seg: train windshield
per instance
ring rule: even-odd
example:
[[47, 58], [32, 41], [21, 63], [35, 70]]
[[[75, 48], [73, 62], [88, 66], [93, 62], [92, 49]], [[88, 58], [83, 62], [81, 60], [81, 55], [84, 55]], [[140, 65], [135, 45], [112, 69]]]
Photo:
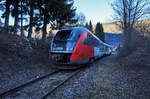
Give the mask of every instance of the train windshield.
[[73, 51], [74, 48], [82, 32], [83, 31], [77, 30], [62, 30], [58, 32], [57, 31], [56, 37], [55, 35], [54, 40], [52, 46], [53, 49], [51, 50], [58, 51], [71, 51], [69, 52]]
[[72, 33], [73, 35], [72, 30], [62, 30], [58, 32], [55, 37], [54, 40], [63, 41], [72, 40]]

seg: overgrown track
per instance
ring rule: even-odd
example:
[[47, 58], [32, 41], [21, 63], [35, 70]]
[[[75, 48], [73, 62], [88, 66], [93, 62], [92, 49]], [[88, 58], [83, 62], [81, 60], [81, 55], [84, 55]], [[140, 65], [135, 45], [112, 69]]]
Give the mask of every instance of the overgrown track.
[[3, 96], [8, 94], [13, 93], [21, 89], [34, 83], [44, 79], [59, 72], [61, 70], [57, 70], [41, 77], [28, 82], [24, 84], [20, 85], [19, 86], [8, 90], [2, 93], [0, 93], [0, 99], [2, 99]]

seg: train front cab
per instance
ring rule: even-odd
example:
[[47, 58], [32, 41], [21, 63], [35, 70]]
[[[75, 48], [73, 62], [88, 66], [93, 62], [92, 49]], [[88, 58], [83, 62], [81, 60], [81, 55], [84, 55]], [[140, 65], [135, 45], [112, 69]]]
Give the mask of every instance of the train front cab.
[[83, 30], [81, 29], [77, 29], [79, 28], [74, 29], [68, 28], [70, 29], [63, 29], [58, 32], [53, 39], [51, 45], [51, 56], [50, 56], [52, 60], [53, 63], [56, 64], [60, 64], [58, 65], [62, 64], [66, 65], [73, 64], [78, 64], [79, 62], [75, 60], [73, 61], [71, 61], [71, 58], [74, 50], [77, 44], [78, 43], [81, 36], [83, 32]]

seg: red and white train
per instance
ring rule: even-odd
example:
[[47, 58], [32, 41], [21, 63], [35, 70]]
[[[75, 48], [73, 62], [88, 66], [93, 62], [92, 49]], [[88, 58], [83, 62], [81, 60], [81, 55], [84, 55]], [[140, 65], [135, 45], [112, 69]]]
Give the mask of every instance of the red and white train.
[[[50, 56], [52, 60], [53, 64], [57, 65], [58, 64], [59, 64], [58, 68], [64, 68], [63, 66], [65, 65], [67, 69], [70, 68], [76, 68], [80, 64], [84, 64], [92, 61], [105, 55], [110, 55], [111, 53], [112, 46], [109, 45], [103, 42], [97, 37], [87, 29], [86, 28], [78, 27], [69, 27], [67, 28], [61, 29], [61, 30], [57, 32], [54, 38], [52, 39], [50, 52]], [[60, 67], [60, 64], [64, 64], [62, 65]], [[68, 67], [68, 64], [72, 64], [70, 65]], [[74, 65], [77, 64], [79, 64], [78, 65]]]

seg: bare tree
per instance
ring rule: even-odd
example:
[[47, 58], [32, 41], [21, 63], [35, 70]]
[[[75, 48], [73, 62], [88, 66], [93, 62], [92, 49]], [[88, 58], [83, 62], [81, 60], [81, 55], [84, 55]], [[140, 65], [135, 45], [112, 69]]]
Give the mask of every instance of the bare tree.
[[139, 36], [135, 35], [138, 33], [136, 28], [135, 28], [137, 24], [137, 23], [139, 20], [148, 19], [150, 16], [149, 16], [150, 0], [113, 0], [115, 1], [111, 4], [113, 9], [115, 13], [114, 19], [121, 22], [121, 28], [123, 29], [124, 37], [123, 42], [123, 46], [120, 56], [122, 53], [122, 56], [129, 55], [135, 50], [136, 46], [137, 38]]
[[122, 23], [122, 27], [124, 31], [124, 32], [129, 28], [133, 28], [134, 25], [136, 21], [143, 19], [145, 19], [149, 17], [148, 15], [149, 13], [150, 4], [150, 0], [116, 0], [111, 4], [113, 9], [115, 13], [115, 17], [114, 18]]

